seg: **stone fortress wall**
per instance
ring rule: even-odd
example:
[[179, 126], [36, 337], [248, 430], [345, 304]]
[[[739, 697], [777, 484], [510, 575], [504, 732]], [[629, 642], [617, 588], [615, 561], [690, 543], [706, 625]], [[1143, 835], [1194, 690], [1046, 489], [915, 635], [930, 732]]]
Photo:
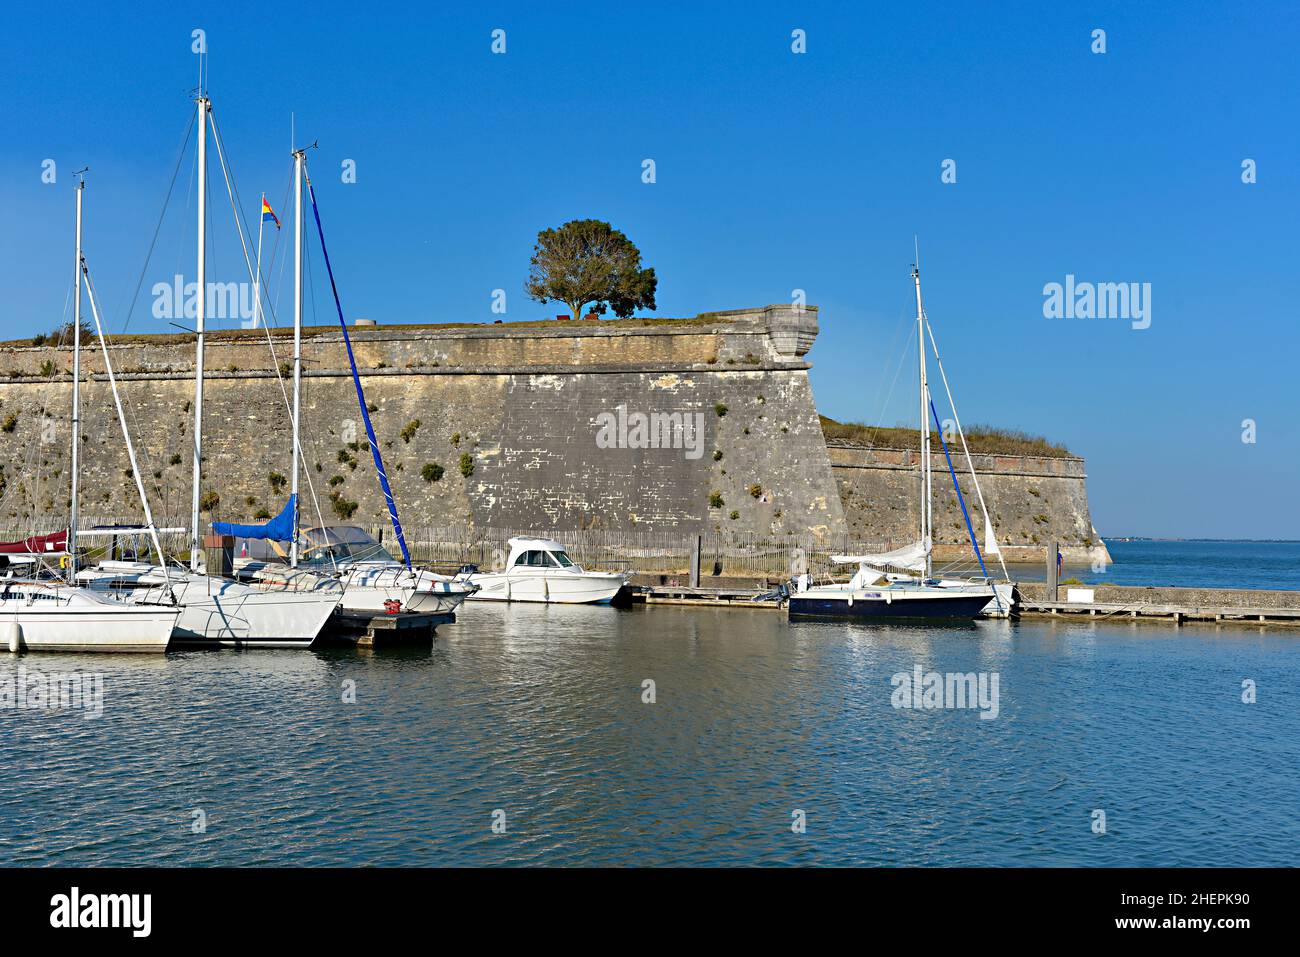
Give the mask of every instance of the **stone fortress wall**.
[[[465, 526], [533, 531], [592, 529], [684, 535], [730, 532], [761, 536], [810, 535], [820, 540], [906, 541], [915, 536], [917, 453], [827, 445], [820, 426], [805, 358], [818, 332], [818, 308], [776, 305], [675, 320], [644, 319], [474, 325], [358, 327], [350, 331], [378, 442], [406, 525]], [[287, 496], [291, 434], [285, 391], [292, 339], [277, 329], [272, 356], [265, 331], [211, 333], [207, 339], [203, 485], [209, 519], [248, 521], [277, 512]], [[66, 516], [71, 350], [9, 342], [0, 346], [0, 516], [13, 528], [33, 514], [54, 522]], [[339, 329], [317, 326], [304, 332], [303, 451], [307, 472], [326, 521], [382, 522], [386, 519]], [[192, 335], [119, 336], [110, 347], [156, 512], [174, 518], [188, 515], [194, 375]], [[1089, 520], [1082, 460], [984, 457], [977, 463], [1003, 539], [1020, 546], [1053, 539], [1081, 548], [1097, 538]], [[135, 490], [96, 344], [83, 350], [82, 514], [121, 517], [138, 514]], [[936, 469], [936, 541], [965, 541], [950, 483], [945, 498], [941, 456]], [[304, 521], [316, 519], [310, 491], [303, 484]]]

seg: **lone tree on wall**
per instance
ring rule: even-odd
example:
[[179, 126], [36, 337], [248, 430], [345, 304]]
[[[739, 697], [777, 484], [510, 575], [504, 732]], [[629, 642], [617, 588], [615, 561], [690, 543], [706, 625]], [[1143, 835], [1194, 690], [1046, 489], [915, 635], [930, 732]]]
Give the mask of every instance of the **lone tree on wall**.
[[610, 309], [620, 318], [627, 318], [638, 308], [655, 309], [656, 276], [653, 268], [641, 268], [641, 252], [625, 235], [605, 222], [589, 219], [571, 221], [558, 228], [539, 232], [525, 288], [527, 295], [538, 302], [562, 302], [570, 308], [574, 319], [581, 319], [584, 306], [591, 305], [591, 312], [600, 315]]

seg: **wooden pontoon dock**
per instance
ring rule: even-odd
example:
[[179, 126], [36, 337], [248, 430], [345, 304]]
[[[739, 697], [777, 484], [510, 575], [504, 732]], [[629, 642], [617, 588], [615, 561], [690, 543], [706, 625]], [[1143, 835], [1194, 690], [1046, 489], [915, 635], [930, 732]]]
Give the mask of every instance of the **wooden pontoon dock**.
[[358, 647], [388, 647], [432, 641], [439, 625], [455, 623], [456, 612], [430, 613], [412, 612], [380, 613], [336, 611], [327, 624], [322, 639], [330, 644]]

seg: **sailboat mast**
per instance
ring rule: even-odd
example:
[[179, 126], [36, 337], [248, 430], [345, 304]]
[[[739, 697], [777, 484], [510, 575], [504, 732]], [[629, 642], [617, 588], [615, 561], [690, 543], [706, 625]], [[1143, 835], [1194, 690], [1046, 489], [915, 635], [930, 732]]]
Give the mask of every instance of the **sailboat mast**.
[[925, 548], [926, 578], [930, 577], [932, 568], [931, 555], [932, 518], [931, 503], [930, 436], [928, 413], [928, 386], [925, 354], [926, 350], [922, 297], [918, 266], [914, 265], [912, 271], [916, 295], [918, 330], [920, 402], [921, 482], [921, 540]]
[[197, 183], [197, 274], [195, 387], [193, 437], [193, 471], [190, 540], [190, 568], [195, 572], [199, 571], [202, 553], [200, 530], [200, 511], [202, 452], [202, 410], [204, 386], [204, 333], [206, 298], [206, 142], [207, 116], [211, 103], [201, 92], [197, 99], [198, 119], [197, 164], [198, 168]]
[[299, 490], [300, 450], [299, 442], [301, 377], [301, 344], [303, 281], [302, 251], [303, 223], [302, 191], [304, 150], [295, 150], [294, 156], [295, 200], [294, 239], [295, 260], [294, 267], [294, 315], [292, 437], [291, 499], [294, 503], [293, 514], [293, 537], [290, 548], [290, 567], [297, 567], [299, 558], [297, 497]]
[[260, 328], [260, 276], [263, 241], [264, 216], [262, 209], [266, 202], [266, 194], [261, 193], [261, 202], [258, 208], [258, 216], [259, 230], [256, 261], [253, 283], [254, 312], [252, 319], [252, 329]]
[[80, 430], [80, 400], [81, 294], [82, 222], [84, 182], [83, 175], [78, 182], [76, 194], [76, 216], [75, 239], [76, 250], [73, 337], [73, 372], [71, 422], [71, 473], [69, 539], [68, 543], [69, 559], [69, 580], [74, 582], [77, 569], [75, 544], [79, 520], [79, 452]]

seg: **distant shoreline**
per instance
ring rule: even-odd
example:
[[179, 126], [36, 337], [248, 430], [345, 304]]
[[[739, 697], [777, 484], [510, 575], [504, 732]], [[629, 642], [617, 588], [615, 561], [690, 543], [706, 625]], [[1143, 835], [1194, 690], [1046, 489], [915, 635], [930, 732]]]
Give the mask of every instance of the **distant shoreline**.
[[1102, 539], [1108, 543], [1113, 542], [1172, 542], [1207, 543], [1264, 544], [1300, 544], [1300, 539], [1251, 539], [1191, 537], [1187, 538], [1138, 536], [1116, 536], [1102, 535]]

